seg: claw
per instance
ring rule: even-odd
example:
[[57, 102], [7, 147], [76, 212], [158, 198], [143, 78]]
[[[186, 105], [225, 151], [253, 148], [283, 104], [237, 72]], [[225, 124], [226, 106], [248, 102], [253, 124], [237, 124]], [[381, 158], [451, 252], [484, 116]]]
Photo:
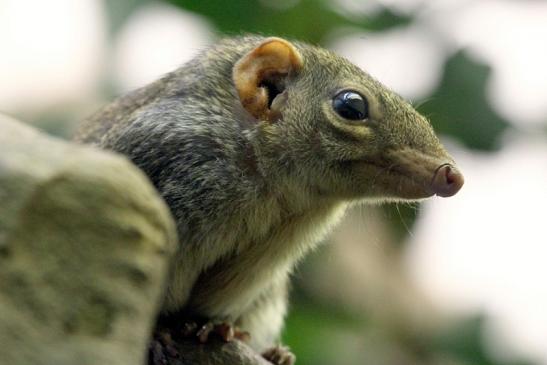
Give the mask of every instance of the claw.
[[226, 322], [224, 322], [217, 325], [216, 325], [214, 329], [215, 333], [219, 334], [225, 342], [230, 342], [234, 340], [235, 336], [235, 332], [234, 327]]
[[215, 326], [212, 322], [208, 322], [202, 326], [196, 333], [196, 335], [201, 343], [206, 343], [208, 340], [210, 334], [213, 330]]
[[185, 337], [187, 337], [197, 332], [198, 328], [199, 327], [197, 323], [193, 321], [189, 322], [187, 322], [183, 324], [181, 331], [182, 335]]
[[169, 345], [173, 343], [173, 340], [171, 334], [167, 332], [163, 332], [163, 331], [159, 333], [158, 332], [158, 337], [161, 343], [165, 345]]
[[226, 342], [230, 342], [236, 339], [247, 343], [250, 339], [250, 335], [248, 332], [241, 330], [230, 323], [225, 321], [219, 322], [210, 321], [200, 326], [197, 322], [191, 321], [184, 323], [180, 332], [184, 337], [195, 336], [197, 337], [200, 343], [207, 343], [211, 334], [215, 334], [221, 337], [222, 340]]
[[249, 332], [239, 330], [236, 328], [234, 332], [234, 337], [239, 340], [247, 343], [250, 341], [251, 337]]

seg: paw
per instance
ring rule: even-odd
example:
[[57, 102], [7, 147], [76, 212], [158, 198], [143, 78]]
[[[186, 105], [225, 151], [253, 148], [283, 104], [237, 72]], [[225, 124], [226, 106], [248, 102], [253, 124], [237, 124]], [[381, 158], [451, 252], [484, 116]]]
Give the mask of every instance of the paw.
[[262, 355], [268, 361], [275, 365], [294, 365], [296, 358], [294, 354], [290, 350], [288, 347], [278, 345], [265, 351]]
[[199, 342], [204, 343], [208, 342], [210, 335], [214, 334], [219, 336], [224, 342], [230, 342], [236, 339], [241, 341], [248, 342], [250, 338], [249, 333], [241, 330], [230, 323], [225, 321], [220, 322], [208, 321], [200, 326], [195, 322], [188, 322], [183, 325], [182, 334], [186, 337], [194, 335], [198, 338]]

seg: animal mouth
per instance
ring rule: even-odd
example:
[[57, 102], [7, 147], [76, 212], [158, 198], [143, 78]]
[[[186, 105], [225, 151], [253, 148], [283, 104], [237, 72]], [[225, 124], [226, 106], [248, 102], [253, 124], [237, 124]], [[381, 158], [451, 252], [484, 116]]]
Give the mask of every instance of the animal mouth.
[[360, 161], [366, 165], [371, 166], [378, 172], [372, 180], [373, 187], [376, 185], [381, 185], [384, 191], [382, 192], [387, 195], [405, 199], [416, 199], [427, 198], [435, 195], [435, 192], [430, 189], [429, 184], [426, 179], [420, 178], [419, 174], [414, 174], [410, 172], [402, 166], [396, 163], [386, 164], [381, 164], [376, 162], [366, 161]]

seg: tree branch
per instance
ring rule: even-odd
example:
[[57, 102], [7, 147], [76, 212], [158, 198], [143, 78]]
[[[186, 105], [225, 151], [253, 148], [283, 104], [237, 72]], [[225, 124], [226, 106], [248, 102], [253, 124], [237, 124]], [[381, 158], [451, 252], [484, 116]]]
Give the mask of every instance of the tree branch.
[[233, 364], [242, 365], [272, 365], [260, 355], [243, 342], [236, 340], [227, 343], [215, 338], [204, 344], [198, 343], [196, 338], [173, 338], [169, 336], [157, 334], [157, 336], [152, 340], [150, 348], [148, 365], [229, 365]]

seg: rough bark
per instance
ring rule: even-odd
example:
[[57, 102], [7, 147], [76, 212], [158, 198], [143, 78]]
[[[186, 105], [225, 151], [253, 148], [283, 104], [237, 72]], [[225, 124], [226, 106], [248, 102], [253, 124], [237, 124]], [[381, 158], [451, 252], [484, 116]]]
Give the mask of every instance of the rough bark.
[[151, 365], [272, 365], [244, 343], [237, 340], [227, 343], [215, 338], [204, 344], [198, 343], [195, 338], [186, 338], [186, 339], [168, 336], [164, 334], [156, 334], [150, 345], [149, 359], [148, 364]]
[[0, 364], [125, 364], [140, 364], [144, 362], [147, 345], [161, 299], [169, 258], [175, 247], [174, 225], [166, 207], [145, 176], [124, 158], [87, 147], [77, 146], [48, 137], [5, 117], [0, 118]]
[[[146, 363], [147, 356], [149, 364], [167, 364], [218, 365], [222, 364], [263, 365], [270, 364], [241, 341], [225, 343], [215, 339], [206, 344], [199, 344], [195, 339], [157, 334], [150, 340], [159, 310], [170, 259], [176, 247], [175, 227], [167, 208], [144, 174], [123, 157], [88, 147], [78, 146], [45, 135], [0, 114], [0, 364], [20, 365], [39, 364], [133, 365]], [[177, 333], [177, 323], [172, 323], [173, 333]]]

